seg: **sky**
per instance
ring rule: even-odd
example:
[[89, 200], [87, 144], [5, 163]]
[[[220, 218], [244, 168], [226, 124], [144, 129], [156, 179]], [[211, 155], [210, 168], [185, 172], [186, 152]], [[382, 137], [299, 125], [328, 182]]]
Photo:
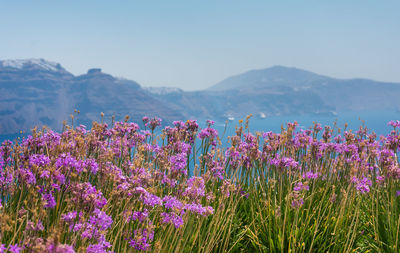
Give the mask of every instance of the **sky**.
[[65, 69], [76, 75], [85, 74], [89, 68], [100, 67], [104, 72], [136, 81], [143, 86], [160, 86], [177, 87], [187, 90], [198, 90], [206, 88], [230, 76], [239, 74], [252, 69], [262, 69], [277, 65], [295, 67], [338, 78], [349, 78], [360, 77], [383, 81], [400, 82], [400, 1], [344, 0], [327, 1], [319, 0], [290, 1], [214, 0], [191, 1], [117, 0], [110, 1], [74, 0], [63, 1], [45, 0], [0, 0], [0, 59], [42, 58], [60, 63]]

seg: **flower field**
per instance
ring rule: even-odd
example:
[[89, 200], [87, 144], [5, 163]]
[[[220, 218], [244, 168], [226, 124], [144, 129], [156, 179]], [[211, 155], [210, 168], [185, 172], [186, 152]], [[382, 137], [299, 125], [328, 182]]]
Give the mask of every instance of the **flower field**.
[[[135, 252], [139, 251], [162, 252], [400, 252], [400, 168], [397, 154], [400, 147], [400, 121], [388, 122], [394, 129], [385, 136], [378, 136], [364, 126], [355, 132], [335, 125], [322, 127], [317, 123], [307, 129], [298, 129], [297, 122], [286, 124], [280, 133], [264, 132], [250, 133], [248, 126], [249, 117], [238, 125], [234, 136], [225, 137], [214, 129], [212, 120], [207, 122], [207, 127], [201, 129], [196, 121], [176, 122], [162, 129], [160, 119], [144, 117], [145, 128], [141, 130], [137, 124], [128, 122], [117, 122], [110, 127], [106, 124], [94, 122], [92, 128], [67, 126], [60, 134], [49, 129], [33, 130], [32, 135], [22, 139], [2, 142], [0, 149], [0, 252]], [[230, 141], [228, 146], [221, 144], [226, 140]]]

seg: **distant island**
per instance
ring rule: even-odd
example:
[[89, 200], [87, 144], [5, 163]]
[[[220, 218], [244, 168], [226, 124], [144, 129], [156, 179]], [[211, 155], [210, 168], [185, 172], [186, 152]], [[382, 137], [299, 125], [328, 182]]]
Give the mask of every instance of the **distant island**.
[[28, 131], [34, 126], [47, 125], [54, 129], [61, 129], [63, 120], [68, 120], [70, 115], [77, 108], [80, 112], [78, 118], [80, 123], [90, 125], [92, 121], [100, 119], [100, 112], [104, 112], [108, 120], [114, 115], [115, 119], [121, 120], [128, 114], [133, 121], [138, 121], [144, 116], [157, 116], [163, 118], [165, 123], [194, 118], [199, 119], [230, 120], [244, 117], [251, 113], [260, 118], [264, 118], [275, 115], [302, 114], [334, 115], [338, 111], [393, 110], [400, 110], [400, 83], [391, 83], [362, 79], [338, 79], [320, 75], [300, 69], [281, 66], [274, 66], [266, 69], [254, 70], [227, 78], [205, 90], [191, 91], [168, 87], [143, 87], [134, 81], [114, 77], [105, 73], [99, 68], [89, 69], [86, 74], [75, 76], [63, 68], [61, 64], [39, 59], [28, 59], [26, 60], [0, 60], [0, 134], [11, 134], [21, 131]]

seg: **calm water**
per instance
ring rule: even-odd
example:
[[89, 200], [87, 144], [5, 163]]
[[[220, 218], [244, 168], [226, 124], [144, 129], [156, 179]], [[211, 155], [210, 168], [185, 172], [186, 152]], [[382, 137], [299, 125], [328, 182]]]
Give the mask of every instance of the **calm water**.
[[[299, 125], [297, 127], [305, 129], [313, 125], [313, 122], [318, 122], [323, 126], [328, 125], [333, 126], [334, 122], [337, 122], [337, 126], [343, 129], [346, 122], [348, 125], [347, 129], [358, 130], [359, 126], [363, 124], [364, 120], [366, 127], [379, 135], [386, 135], [392, 128], [386, 125], [391, 120], [396, 120], [400, 119], [400, 112], [375, 111], [377, 112], [342, 112], [335, 116], [295, 115], [278, 116], [268, 117], [264, 119], [260, 119], [254, 117], [250, 119], [249, 129], [253, 132], [257, 131], [268, 132], [266, 131], [280, 132], [282, 124], [285, 128], [287, 123], [297, 121]], [[238, 123], [237, 119], [228, 123], [227, 132], [228, 135], [233, 135], [235, 127]], [[224, 128], [224, 124], [217, 124], [216, 128], [222, 132]]]
[[0, 143], [1, 143], [6, 140], [14, 140], [18, 138], [21, 138], [27, 135], [25, 134], [11, 134], [9, 135], [0, 135]]
[[[337, 126], [343, 128], [345, 123], [348, 123], [348, 129], [357, 130], [362, 123], [361, 120], [365, 121], [365, 125], [371, 130], [375, 132], [379, 135], [386, 135], [392, 129], [386, 124], [391, 120], [400, 120], [400, 112], [390, 111], [370, 111], [366, 112], [341, 112], [336, 116], [295, 115], [277, 116], [266, 117], [264, 120], [256, 117], [251, 118], [249, 127], [251, 132], [260, 131], [265, 132], [270, 131], [277, 132], [281, 132], [281, 126], [287, 123], [296, 121], [299, 123], [299, 127], [304, 129], [312, 126], [314, 121], [319, 123], [323, 126], [328, 125], [332, 126], [335, 121], [337, 122]], [[234, 134], [235, 127], [238, 123], [239, 118], [229, 122], [227, 126], [225, 137]], [[11, 135], [0, 135], [0, 143], [8, 139], [13, 140], [19, 137], [23, 137], [25, 134], [15, 134]], [[216, 122], [214, 127], [219, 131], [220, 135], [224, 132], [225, 122]], [[198, 122], [204, 126], [203, 122]]]

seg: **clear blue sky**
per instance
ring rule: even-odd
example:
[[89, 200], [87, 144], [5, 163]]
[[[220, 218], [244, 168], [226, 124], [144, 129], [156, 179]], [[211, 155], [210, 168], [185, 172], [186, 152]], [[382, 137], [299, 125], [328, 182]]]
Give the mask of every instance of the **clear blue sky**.
[[339, 78], [362, 77], [378, 80], [400, 82], [400, 1], [382, 1], [374, 0], [346, 1], [300, 0], [292, 1], [210, 0], [194, 1], [184, 0], [180, 1], [166, 0], [160, 1], [144, 0], [110, 1], [70, 0], [66, 1], [44, 0], [0, 0], [0, 59], [41, 58], [61, 63], [66, 69], [75, 74], [85, 73], [88, 68], [101, 67], [105, 73], [134, 80], [145, 86], [175, 86], [190, 90], [206, 88], [229, 76], [241, 73], [251, 69], [259, 69], [277, 65], [291, 66]]

